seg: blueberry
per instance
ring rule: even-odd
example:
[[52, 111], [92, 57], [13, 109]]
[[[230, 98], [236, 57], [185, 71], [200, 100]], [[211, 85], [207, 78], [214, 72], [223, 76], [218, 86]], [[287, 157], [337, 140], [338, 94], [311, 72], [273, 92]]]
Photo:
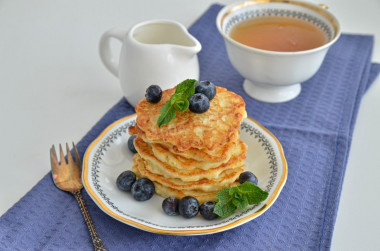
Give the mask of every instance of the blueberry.
[[157, 85], [152, 85], [147, 88], [145, 96], [146, 100], [151, 103], [158, 103], [161, 99], [162, 95], [162, 91], [161, 88]]
[[117, 186], [120, 190], [126, 191], [130, 191], [133, 184], [136, 180], [136, 176], [132, 171], [128, 170], [121, 173], [118, 177], [116, 182]]
[[213, 220], [218, 218], [219, 216], [213, 212], [214, 208], [216, 203], [212, 201], [206, 201], [208, 202], [204, 202], [200, 207], [200, 213], [203, 217], [204, 218], [208, 220]]
[[190, 218], [194, 217], [198, 214], [199, 210], [199, 203], [197, 199], [191, 196], [185, 196], [187, 197], [183, 197], [179, 202], [179, 213], [185, 218]]
[[195, 85], [195, 93], [201, 93], [205, 95], [206, 95], [210, 102], [215, 96], [216, 94], [216, 87], [212, 82], [208, 81], [201, 81]]
[[165, 213], [170, 216], [174, 216], [179, 215], [179, 201], [177, 198], [171, 197], [169, 197], [165, 199], [162, 204], [162, 208]]
[[256, 185], [258, 184], [258, 180], [256, 176], [251, 172], [249, 171], [245, 171], [240, 174], [239, 179], [240, 184], [242, 184], [247, 181], [252, 183]]
[[204, 94], [200, 93], [195, 93], [197, 94], [192, 95], [189, 100], [189, 110], [195, 113], [203, 113], [207, 111], [209, 109], [210, 105], [209, 100]]
[[131, 191], [132, 192], [132, 196], [138, 201], [144, 201], [148, 200], [153, 196], [155, 192], [155, 188], [153, 182], [146, 178], [140, 178], [135, 182], [133, 183]]
[[133, 153], [137, 153], [137, 149], [136, 151], [134, 144], [134, 140], [137, 136], [137, 134], [130, 136], [128, 140], [128, 146], [129, 150]]

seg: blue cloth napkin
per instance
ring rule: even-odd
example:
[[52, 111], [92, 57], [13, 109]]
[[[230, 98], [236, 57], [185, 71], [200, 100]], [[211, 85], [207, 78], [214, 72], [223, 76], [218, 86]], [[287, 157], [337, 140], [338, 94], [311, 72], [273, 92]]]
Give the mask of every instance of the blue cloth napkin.
[[[256, 219], [239, 227], [224, 232], [202, 236], [173, 236], [150, 233], [129, 226], [113, 219], [101, 211], [83, 190], [83, 195], [98, 232], [108, 250], [279, 250], [329, 249], [330, 245], [354, 126], [360, 102], [365, 92], [380, 71], [380, 65], [370, 63], [373, 41], [372, 36], [343, 35], [330, 50], [319, 72], [310, 80], [302, 84], [302, 91], [298, 98], [286, 103], [276, 104], [261, 103], [250, 98], [244, 93], [242, 86], [243, 79], [232, 67], [227, 57], [223, 41], [215, 26], [215, 18], [221, 6], [213, 5], [191, 26], [190, 31], [202, 44], [203, 48], [199, 56], [202, 80], [210, 80], [241, 95], [247, 104], [248, 115], [257, 120], [275, 134], [283, 146], [289, 167], [288, 180], [278, 199], [268, 211]], [[91, 239], [76, 201], [70, 194], [60, 191], [54, 186], [49, 173], [29, 192], [0, 218], [0, 250], [93, 250]], [[123, 98], [104, 115], [101, 119], [84, 137], [78, 144], [81, 157], [90, 143], [112, 122], [135, 111]]]

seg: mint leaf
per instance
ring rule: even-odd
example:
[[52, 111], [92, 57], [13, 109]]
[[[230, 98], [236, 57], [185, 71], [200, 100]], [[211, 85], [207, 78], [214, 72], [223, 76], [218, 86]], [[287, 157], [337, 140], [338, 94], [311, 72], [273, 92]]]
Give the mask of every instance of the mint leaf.
[[226, 187], [219, 191], [215, 197], [218, 202], [215, 206], [213, 212], [222, 218], [227, 217], [231, 215], [235, 212], [236, 208], [237, 207], [233, 204], [232, 199], [233, 199], [229, 194], [230, 187]]
[[250, 182], [246, 182], [239, 187], [241, 187], [240, 189], [242, 192], [243, 193], [247, 195], [248, 202], [250, 205], [257, 204], [265, 200], [268, 196], [268, 192], [265, 191], [260, 188], [254, 184]]
[[189, 103], [188, 99], [181, 99], [183, 100], [179, 100], [175, 101], [174, 106], [174, 108], [178, 111], [182, 113], [182, 112], [186, 111], [189, 107]]
[[189, 99], [195, 92], [195, 85], [197, 82], [197, 80], [193, 79], [186, 79], [179, 84], [177, 85], [175, 93], [180, 95], [181, 97], [181, 99]]
[[232, 203], [238, 208], [243, 209], [247, 207], [248, 206], [248, 202], [247, 195], [241, 192], [238, 186], [236, 187], [232, 187], [229, 192], [229, 193], [233, 198]]
[[160, 127], [163, 125], [168, 124], [176, 115], [176, 110], [181, 113], [185, 111], [189, 108], [189, 103], [188, 99], [195, 93], [195, 83], [197, 83], [197, 80], [191, 79], [186, 79], [177, 85], [175, 93], [174, 93], [161, 109], [161, 113], [157, 121], [157, 125]]
[[243, 193], [246, 193], [251, 191], [257, 187], [256, 185], [250, 182], [246, 182], [244, 183], [239, 186], [239, 190]]
[[265, 200], [268, 196], [268, 192], [264, 191], [260, 188], [254, 184], [249, 182], [246, 182], [241, 185], [233, 187], [224, 188], [218, 192], [215, 198], [218, 202], [216, 204], [213, 212], [221, 217], [227, 217], [233, 214], [237, 208], [241, 209], [245, 209], [249, 205], [257, 204]]
[[176, 116], [176, 112], [174, 108], [170, 103], [170, 101], [167, 101], [163, 107], [161, 109], [161, 113], [157, 121], [158, 126], [160, 127], [163, 125], [167, 124]]
[[227, 202], [223, 203], [219, 203], [219, 202], [215, 205], [214, 210], [213, 212], [219, 216], [220, 217], [224, 218], [229, 216], [233, 214], [234, 214], [235, 210], [236, 210], [236, 206], [232, 203], [232, 200], [228, 200]]
[[236, 187], [230, 187], [229, 194], [230, 196], [234, 196], [232, 195], [239, 193], [239, 190], [238, 186], [234, 186]]
[[244, 209], [249, 205], [248, 200], [246, 196], [241, 196], [241, 198], [240, 199], [236, 198], [235, 197], [232, 201], [235, 206], [240, 209]]
[[229, 200], [231, 197], [229, 193], [229, 192], [231, 189], [231, 187], [226, 187], [224, 188], [218, 192], [216, 196], [215, 195], [215, 199], [218, 201], [222, 201], [221, 202]]
[[174, 104], [174, 103], [178, 101], [183, 99], [182, 95], [179, 93], [175, 93], [171, 96], [170, 101], [170, 102], [173, 106]]

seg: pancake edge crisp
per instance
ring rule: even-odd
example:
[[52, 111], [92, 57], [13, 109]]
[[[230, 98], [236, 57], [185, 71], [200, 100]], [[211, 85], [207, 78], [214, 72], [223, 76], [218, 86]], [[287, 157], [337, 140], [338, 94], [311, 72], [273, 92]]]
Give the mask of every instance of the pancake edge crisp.
[[136, 121], [138, 129], [142, 131], [145, 137], [150, 141], [163, 142], [168, 143], [177, 147], [179, 151], [185, 151], [191, 148], [213, 150], [231, 141], [233, 137], [233, 132], [239, 130], [241, 122], [247, 115], [245, 108], [245, 102], [240, 96], [221, 87], [216, 86], [217, 93], [214, 99], [210, 100], [210, 106], [209, 110], [201, 114], [197, 114], [187, 110], [182, 113], [177, 112], [177, 115], [169, 124], [158, 127], [157, 122], [161, 108], [170, 98], [174, 94], [176, 87], [163, 91], [161, 101], [155, 104], [151, 104], [144, 98], [136, 105], [135, 109], [137, 113], [137, 119]]

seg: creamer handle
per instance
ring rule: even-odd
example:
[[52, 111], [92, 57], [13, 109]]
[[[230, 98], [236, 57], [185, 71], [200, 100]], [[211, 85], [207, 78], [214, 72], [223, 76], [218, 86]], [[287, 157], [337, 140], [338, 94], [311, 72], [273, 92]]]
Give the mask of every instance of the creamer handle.
[[99, 43], [99, 52], [101, 59], [103, 63], [109, 71], [117, 77], [118, 77], [118, 75], [119, 63], [117, 62], [117, 58], [114, 55], [111, 50], [110, 42], [111, 38], [115, 38], [121, 42], [122, 44], [127, 31], [127, 30], [120, 28], [115, 27], [105, 32], [102, 36]]

